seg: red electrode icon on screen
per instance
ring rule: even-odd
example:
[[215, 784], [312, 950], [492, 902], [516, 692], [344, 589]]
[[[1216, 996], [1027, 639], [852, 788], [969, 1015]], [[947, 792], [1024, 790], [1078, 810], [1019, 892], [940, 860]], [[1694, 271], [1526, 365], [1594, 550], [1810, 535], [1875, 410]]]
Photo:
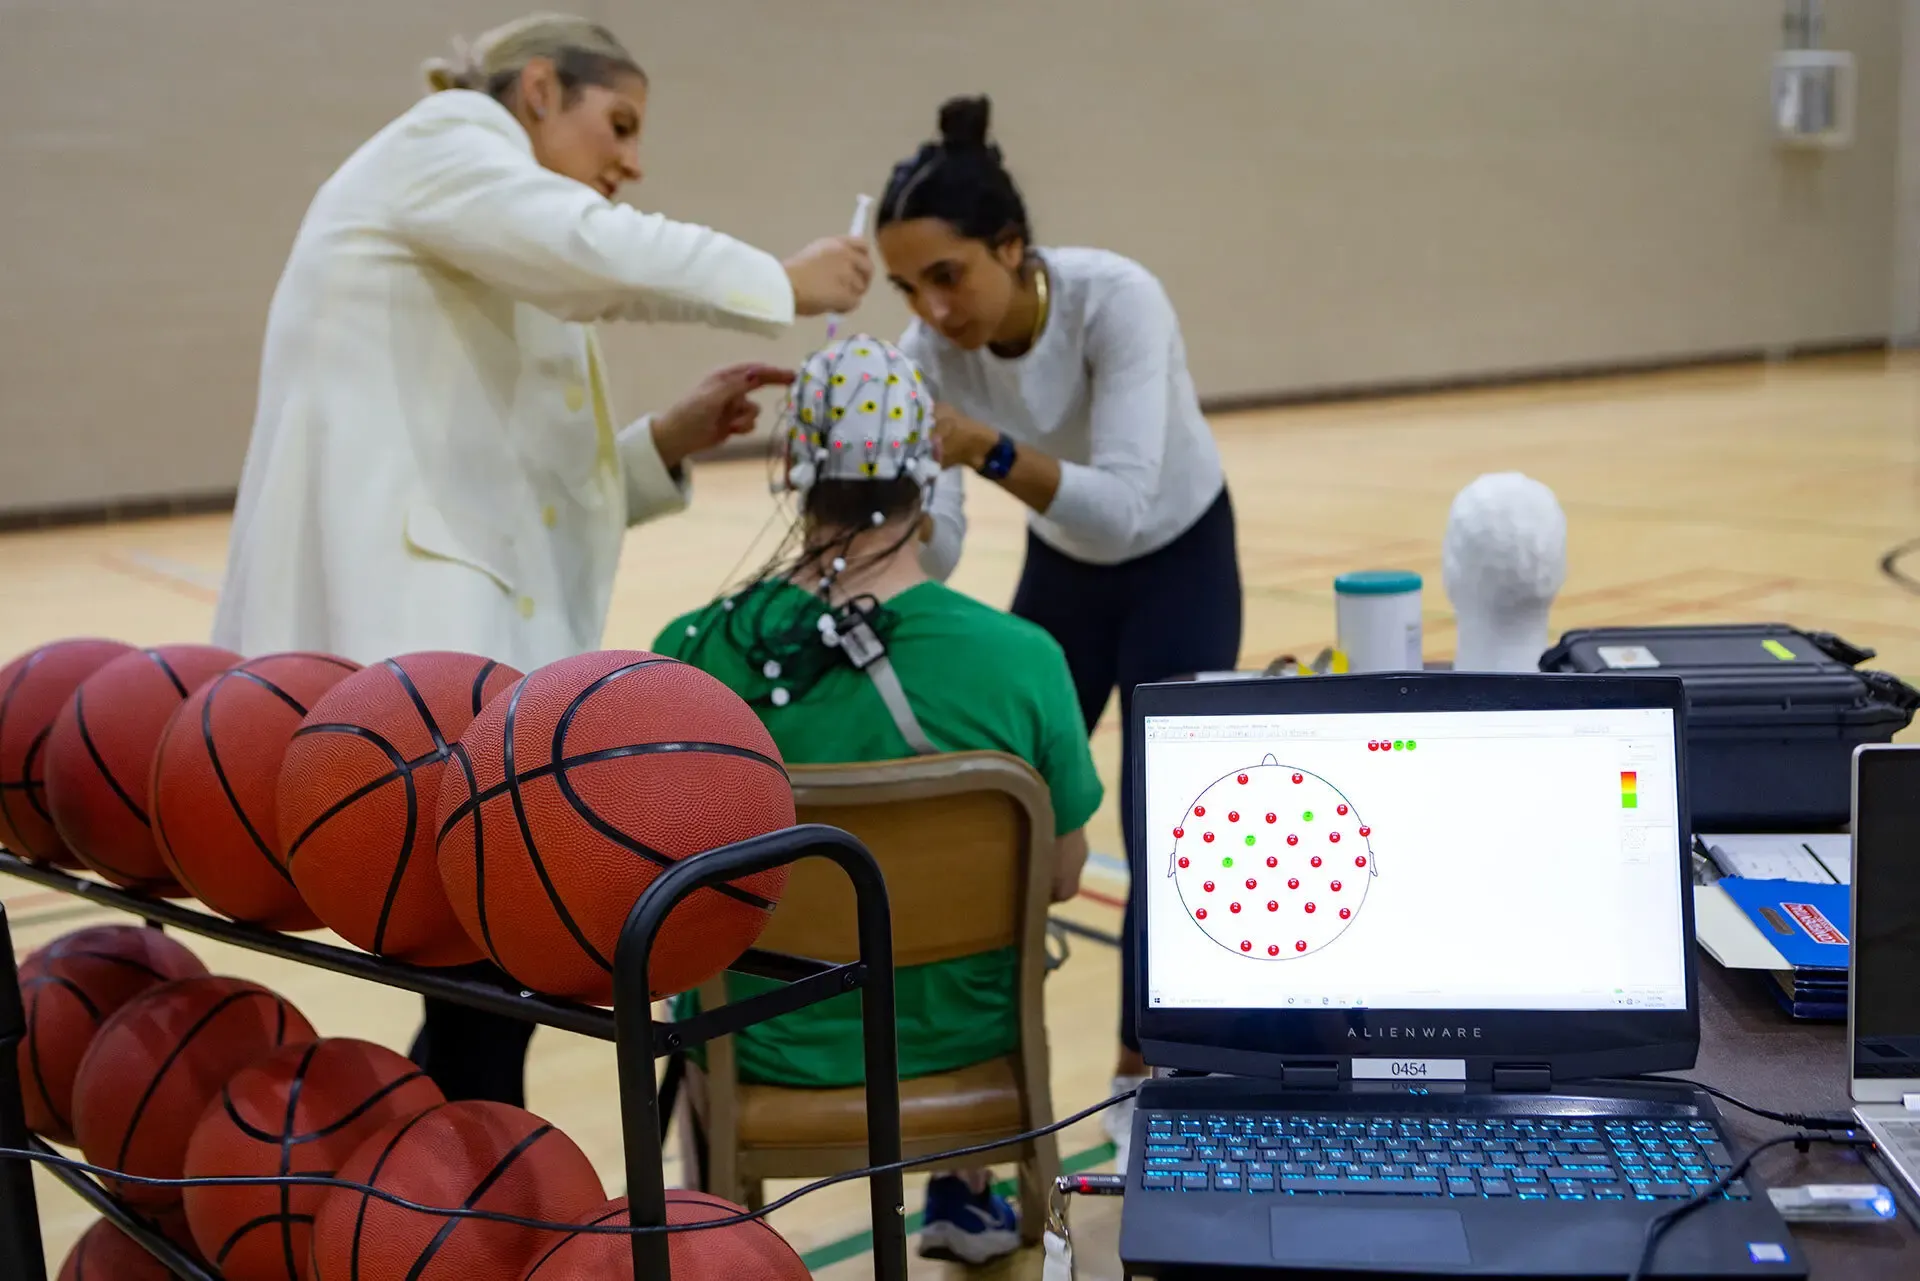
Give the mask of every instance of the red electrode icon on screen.
[[[1329, 780], [1303, 767], [1281, 764], [1270, 754], [1258, 764], [1223, 775], [1194, 798], [1173, 828], [1167, 871], [1194, 926], [1230, 955], [1260, 962], [1287, 961], [1314, 954], [1335, 942], [1358, 919], [1377, 871], [1371, 843], [1372, 829], [1362, 821], [1359, 805]], [[1243, 883], [1248, 891], [1285, 886], [1284, 897], [1269, 899], [1251, 920], [1234, 902], [1229, 913], [1210, 916], [1203, 905], [1221, 880]], [[1199, 822], [1210, 810], [1237, 823], [1242, 805], [1266, 821], [1229, 841], [1219, 840]], [[1322, 853], [1331, 847], [1342, 855], [1338, 862], [1353, 870], [1330, 879]], [[1304, 881], [1314, 894], [1298, 892]]]

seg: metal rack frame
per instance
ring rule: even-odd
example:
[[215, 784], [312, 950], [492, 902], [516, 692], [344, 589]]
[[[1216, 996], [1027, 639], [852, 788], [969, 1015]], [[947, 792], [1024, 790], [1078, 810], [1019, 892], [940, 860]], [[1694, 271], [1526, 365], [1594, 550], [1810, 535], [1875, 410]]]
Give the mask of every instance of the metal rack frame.
[[[869, 1165], [890, 1167], [902, 1160], [890, 911], [883, 876], [871, 853], [853, 835], [825, 825], [800, 825], [684, 859], [654, 878], [623, 925], [614, 960], [615, 1003], [611, 1011], [504, 987], [232, 922], [177, 903], [137, 895], [0, 852], [0, 872], [140, 917], [152, 925], [175, 929], [365, 980], [615, 1042], [630, 1219], [635, 1226], [666, 1225], [662, 1097], [654, 1061], [854, 989], [862, 992]], [[673, 908], [698, 890], [814, 857], [831, 859], [849, 879], [856, 894], [859, 960], [838, 965], [754, 949], [737, 960], [730, 970], [778, 981], [783, 986], [676, 1023], [653, 1020], [648, 966], [654, 942]], [[17, 1057], [25, 1020], [4, 906], [0, 908], [0, 1147], [49, 1150], [26, 1130]], [[0, 1159], [0, 1278], [41, 1278], [47, 1273], [30, 1162]], [[128, 1234], [175, 1275], [190, 1281], [218, 1281], [91, 1176], [51, 1166], [49, 1171]], [[904, 1174], [894, 1168], [869, 1179], [876, 1281], [906, 1281]], [[669, 1235], [653, 1233], [631, 1237], [635, 1281], [670, 1278]]]

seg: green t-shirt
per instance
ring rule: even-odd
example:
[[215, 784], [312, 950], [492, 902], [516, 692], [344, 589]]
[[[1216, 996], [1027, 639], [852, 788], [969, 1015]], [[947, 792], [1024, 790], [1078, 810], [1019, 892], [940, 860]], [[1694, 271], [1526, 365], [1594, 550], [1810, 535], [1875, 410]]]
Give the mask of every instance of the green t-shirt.
[[[1072, 681], [1059, 645], [1042, 629], [931, 581], [911, 588], [886, 601], [888, 656], [924, 732], [941, 751], [996, 750], [1030, 763], [1048, 785], [1059, 835], [1082, 828], [1103, 798]], [[776, 706], [768, 696], [781, 681], [755, 666], [718, 610], [702, 610], [673, 621], [654, 643], [655, 651], [698, 666], [753, 703], [789, 765], [887, 761], [913, 754], [867, 674], [836, 660], [802, 696]], [[899, 1072], [907, 1078], [955, 1069], [1010, 1053], [1018, 1043], [1016, 951], [1010, 948], [896, 971]], [[825, 1088], [864, 1082], [858, 993], [850, 993], [746, 1029], [735, 1036], [736, 1059], [742, 1080]], [[734, 601], [736, 612], [809, 624], [823, 611], [819, 599], [785, 582], [754, 588]], [[772, 982], [730, 973], [727, 992], [734, 1001], [772, 988]], [[677, 1007], [684, 1013], [696, 1008], [690, 993]]]

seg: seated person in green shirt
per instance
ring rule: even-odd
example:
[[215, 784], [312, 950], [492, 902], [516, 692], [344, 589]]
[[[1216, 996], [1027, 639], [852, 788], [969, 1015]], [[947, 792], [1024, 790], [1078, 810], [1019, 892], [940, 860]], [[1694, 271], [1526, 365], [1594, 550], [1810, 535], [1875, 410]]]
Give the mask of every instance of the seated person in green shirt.
[[[1083, 829], [1103, 798], [1073, 686], [1061, 648], [1043, 629], [929, 580], [919, 559], [927, 501], [941, 469], [932, 452], [932, 401], [916, 367], [891, 344], [862, 335], [810, 356], [792, 389], [786, 416], [788, 483], [799, 496], [799, 521], [773, 560], [743, 587], [668, 625], [652, 648], [711, 673], [755, 707], [789, 765], [880, 761], [927, 753], [994, 749], [1031, 763], [1050, 790], [1056, 825], [1055, 901], [1074, 896], [1088, 849]], [[1010, 948], [897, 971], [899, 1069], [903, 1079], [947, 1071], [1006, 1055], [1018, 1045], [1016, 951]], [[863, 1083], [859, 994], [849, 994], [743, 1030], [733, 1038], [742, 1080], [825, 1088]], [[930, 1181], [920, 1252], [979, 1264], [1018, 1246], [1016, 1214], [1004, 1198], [992, 1196], [986, 1170], [938, 1176]], [[853, 665], [864, 624], [881, 645], [896, 683]], [[729, 997], [739, 1000], [772, 984], [729, 974]]]

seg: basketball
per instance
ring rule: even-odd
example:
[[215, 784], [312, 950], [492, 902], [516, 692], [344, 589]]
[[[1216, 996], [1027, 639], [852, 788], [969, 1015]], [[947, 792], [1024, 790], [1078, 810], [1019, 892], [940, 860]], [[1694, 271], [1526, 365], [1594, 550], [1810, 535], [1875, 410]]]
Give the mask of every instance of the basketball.
[[316, 928], [321, 922], [304, 903], [277, 850], [276, 802], [280, 767], [295, 729], [320, 697], [359, 666], [344, 659], [323, 654], [289, 653], [259, 657], [218, 675], [183, 702], [166, 726], [154, 761], [149, 808], [161, 853], [176, 880], [207, 906], [234, 919], [272, 929], [296, 931]]
[[[303, 1016], [280, 996], [254, 983], [228, 977], [192, 977], [157, 986], [129, 1001], [102, 1026], [81, 1062], [74, 1093], [74, 1122], [79, 1145], [91, 1164], [147, 1178], [179, 1178], [191, 1134], [205, 1109], [234, 1076], [282, 1046], [312, 1041], [316, 1034]], [[120, 1196], [136, 1206], [151, 1207], [180, 1203], [180, 1190], [110, 1181]]]
[[[747, 704], [714, 678], [690, 666], [643, 651], [604, 651], [566, 659], [535, 671], [483, 710], [457, 745], [439, 795], [439, 861], [447, 893], [464, 927], [501, 968], [532, 989], [600, 1004], [612, 1002], [612, 963], [619, 932], [639, 895], [661, 870], [683, 858], [794, 824], [791, 788], [775, 743]], [[758, 938], [787, 881], [784, 867], [696, 893], [677, 906], [657, 938], [649, 975], [657, 997], [690, 989], [725, 968]]]
[[238, 654], [213, 646], [177, 645], [135, 651], [111, 660], [80, 684], [57, 718], [47, 744], [46, 797], [56, 831], [80, 861], [116, 885], [171, 897], [185, 894], [169, 873], [154, 841], [147, 811], [149, 782], [155, 748], [169, 717], [194, 690], [242, 660]]
[[[558, 1223], [577, 1222], [606, 1196], [588, 1157], [568, 1137], [534, 1115], [508, 1105], [470, 1101], [442, 1105], [408, 1121], [391, 1124], [365, 1141], [339, 1173], [342, 1180], [364, 1184], [423, 1205], [468, 1207]], [[409, 1211], [344, 1188], [328, 1193], [313, 1227], [313, 1276], [328, 1281], [477, 1281], [519, 1277], [530, 1262], [553, 1243], [556, 1233], [472, 1219], [442, 1219]]]
[[63, 706], [82, 682], [101, 667], [132, 650], [121, 642], [99, 639], [76, 639], [50, 643], [18, 657], [0, 671], [0, 844], [24, 859], [65, 867], [80, 866], [57, 832], [45, 793], [46, 741]]
[[25, 958], [18, 971], [27, 1029], [17, 1050], [23, 1102], [29, 1128], [51, 1142], [73, 1144], [73, 1092], [79, 1066], [100, 1025], [128, 1001], [153, 986], [176, 979], [206, 975], [206, 968], [193, 953], [158, 930], [135, 926], [102, 926], [77, 931], [52, 942]]
[[[173, 1274], [111, 1222], [101, 1218], [75, 1244], [62, 1265], [57, 1281], [172, 1281]], [[190, 1242], [174, 1242], [191, 1253]], [[163, 1226], [162, 1230], [171, 1240], [176, 1233]]]
[[448, 966], [478, 961], [483, 953], [463, 929], [447, 900], [438, 865], [434, 837], [440, 779], [452, 745], [494, 696], [522, 674], [485, 658], [460, 653], [428, 652], [389, 659], [348, 676], [319, 699], [294, 735], [282, 766], [278, 794], [279, 847], [301, 895], [324, 924], [366, 951], [421, 965]]
[[[232, 1078], [202, 1115], [187, 1147], [184, 1169], [186, 1178], [335, 1174], [366, 1138], [390, 1124], [404, 1122], [446, 1101], [440, 1091], [412, 1062], [381, 1046], [353, 1039], [325, 1039], [281, 1049]], [[311, 1222], [330, 1190], [316, 1187], [262, 1187], [188, 1188], [183, 1206], [199, 1250], [226, 1281], [305, 1281], [309, 1272]]]
[[[675, 1281], [808, 1281], [810, 1274], [793, 1247], [762, 1219], [722, 1228], [669, 1235], [670, 1270]], [[573, 1234], [554, 1245], [534, 1263], [521, 1281], [626, 1281], [633, 1276], [630, 1238], [617, 1235]], [[745, 1208], [711, 1194], [687, 1190], [667, 1190], [667, 1222], [671, 1225], [711, 1221], [745, 1213]], [[628, 1225], [628, 1198], [622, 1197], [607, 1203], [580, 1221], [585, 1226]]]

